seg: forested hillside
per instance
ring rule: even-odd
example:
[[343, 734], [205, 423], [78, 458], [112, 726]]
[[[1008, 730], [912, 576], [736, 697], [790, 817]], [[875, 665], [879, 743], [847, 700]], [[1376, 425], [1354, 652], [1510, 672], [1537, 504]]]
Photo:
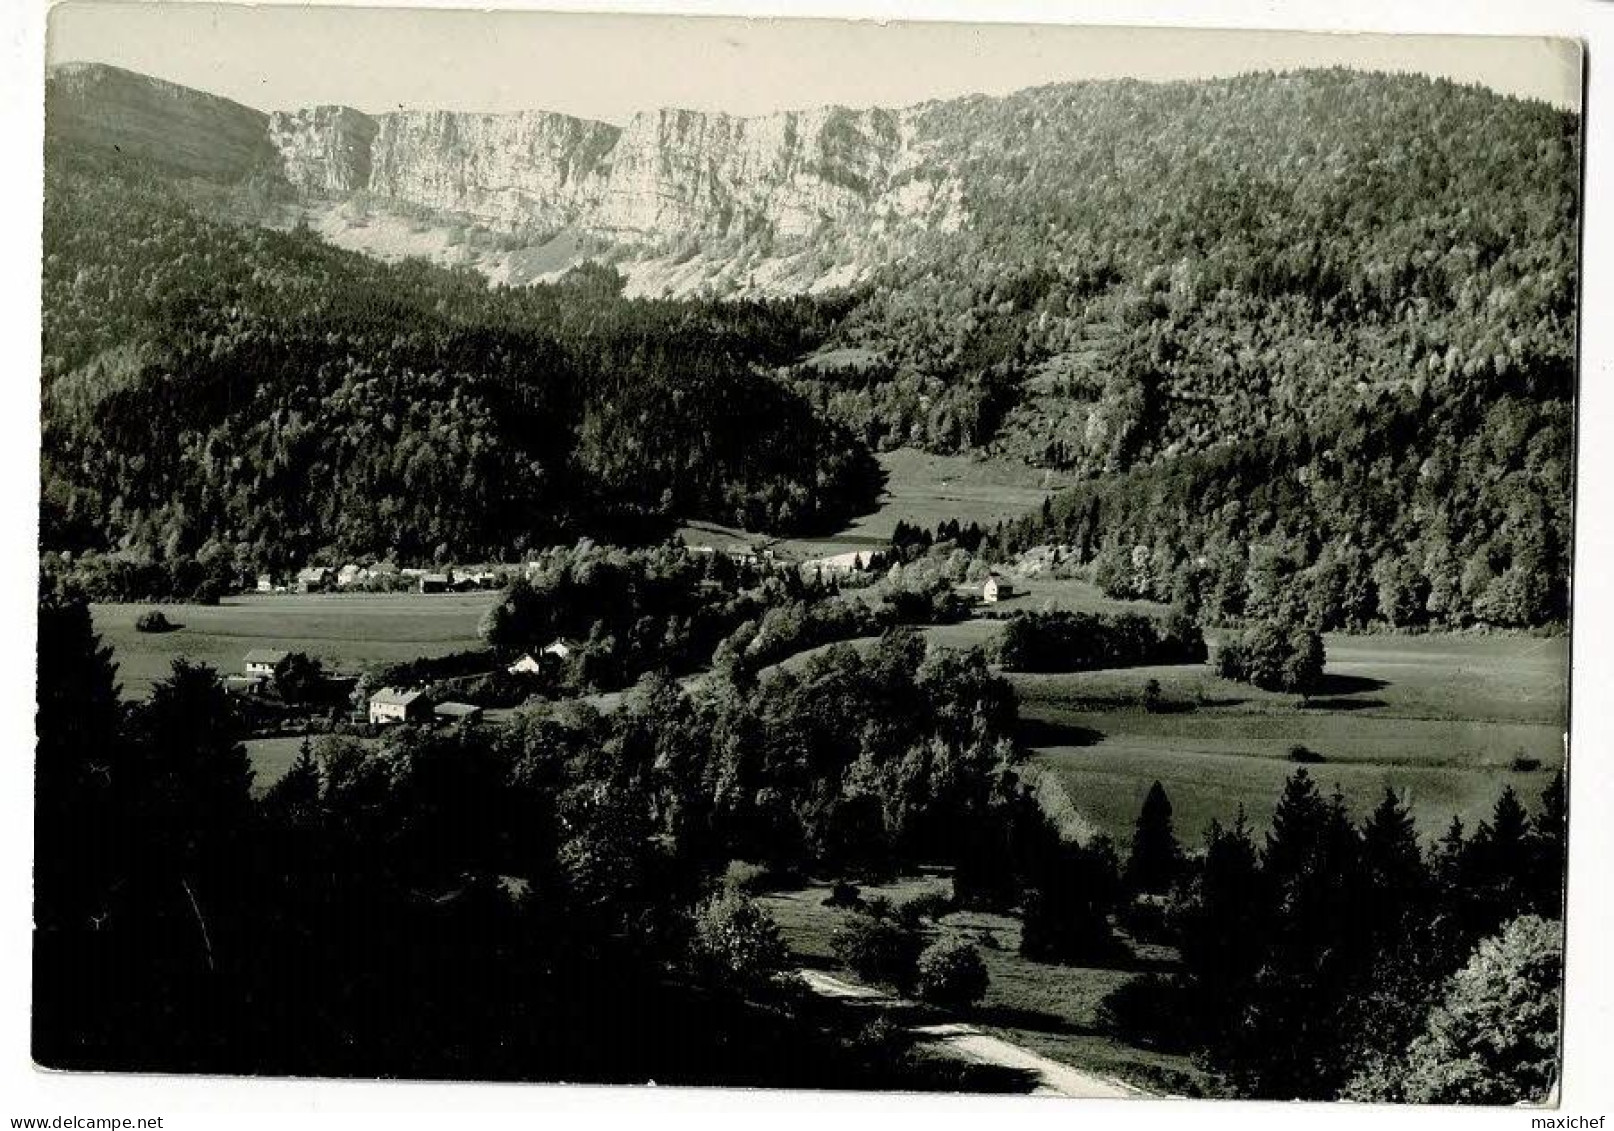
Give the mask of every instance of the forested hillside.
[[[1379, 391], [1430, 390], [1439, 399], [1457, 383], [1529, 383], [1548, 396], [1566, 396], [1573, 372], [1579, 160], [1577, 115], [1445, 81], [1334, 70], [1189, 83], [1089, 82], [933, 105], [920, 119], [935, 145], [931, 158], [961, 178], [970, 223], [887, 265], [836, 340], [848, 348], [811, 370], [887, 374], [862, 398], [830, 397], [880, 447], [911, 443], [940, 450], [988, 443], [1051, 465], [1083, 471], [1121, 470], [1152, 458], [1248, 438], [1371, 401]], [[958, 425], [980, 414], [949, 409], [994, 392], [1000, 414], [1021, 407], [996, 439]], [[892, 395], [904, 385], [932, 395], [925, 398]]]
[[584, 534], [625, 534], [689, 513], [759, 529], [801, 530], [839, 519], [870, 493], [872, 461], [847, 433], [819, 419], [802, 399], [752, 370], [798, 354], [822, 335], [822, 313], [814, 306], [630, 301], [619, 299], [620, 278], [606, 268], [582, 269], [555, 286], [491, 290], [480, 277], [415, 263], [387, 266], [329, 247], [305, 232], [279, 233], [217, 224], [178, 202], [138, 169], [62, 160], [47, 172], [44, 283], [44, 546], [50, 550], [121, 551], [139, 560], [194, 560], [248, 569], [291, 564], [319, 554], [395, 554], [402, 560], [508, 554]]
[[1008, 552], [1050, 540], [1071, 543], [1111, 594], [1185, 600], [1217, 616], [1295, 612], [1328, 627], [1435, 622], [1535, 625], [1565, 616], [1570, 538], [1579, 156], [1576, 115], [1439, 80], [1333, 71], [1179, 84], [1090, 83], [945, 104], [924, 119], [952, 147], [975, 222], [948, 240], [949, 254], [891, 264], [825, 350], [798, 370], [809, 396], [878, 448], [984, 449], [1091, 478], [1002, 539]]

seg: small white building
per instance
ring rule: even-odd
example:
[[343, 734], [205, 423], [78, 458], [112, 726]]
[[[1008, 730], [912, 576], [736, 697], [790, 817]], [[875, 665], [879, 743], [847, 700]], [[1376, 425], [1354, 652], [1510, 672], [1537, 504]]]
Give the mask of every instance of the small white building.
[[994, 575], [989, 577], [984, 583], [982, 593], [982, 599], [984, 603], [996, 603], [1014, 596], [1014, 589], [1008, 581]]
[[401, 689], [386, 687], [376, 692], [369, 700], [369, 721], [373, 724], [407, 723], [424, 721], [431, 715], [431, 708], [423, 690], [415, 689]]
[[559, 637], [541, 650], [543, 654], [557, 657], [562, 660], [567, 660], [578, 647], [576, 643], [563, 637]]
[[531, 653], [525, 653], [507, 667], [507, 671], [512, 674], [537, 674], [543, 672], [543, 663]]
[[337, 572], [335, 581], [338, 588], [347, 588], [359, 583], [364, 572], [359, 565], [351, 562], [342, 566]]
[[255, 649], [248, 652], [244, 658], [244, 671], [248, 677], [273, 678], [283, 669], [291, 654], [285, 650]]

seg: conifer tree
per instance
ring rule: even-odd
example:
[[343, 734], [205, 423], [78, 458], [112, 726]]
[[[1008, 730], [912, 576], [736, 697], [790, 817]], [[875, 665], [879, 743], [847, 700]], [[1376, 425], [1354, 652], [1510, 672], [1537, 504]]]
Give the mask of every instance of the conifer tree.
[[1135, 893], [1158, 893], [1168, 891], [1181, 872], [1182, 854], [1172, 825], [1172, 805], [1161, 782], [1156, 779], [1148, 792], [1136, 822], [1126, 874], [1127, 885]]

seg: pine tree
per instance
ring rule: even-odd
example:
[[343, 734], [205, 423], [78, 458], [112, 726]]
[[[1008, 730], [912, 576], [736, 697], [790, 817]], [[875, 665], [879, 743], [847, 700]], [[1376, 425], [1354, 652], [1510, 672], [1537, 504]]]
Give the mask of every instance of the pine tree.
[[1363, 825], [1362, 848], [1370, 929], [1381, 939], [1389, 939], [1401, 934], [1408, 920], [1424, 909], [1429, 893], [1429, 874], [1422, 855], [1413, 818], [1393, 789], [1387, 787], [1383, 799]]
[[1263, 961], [1272, 911], [1270, 894], [1242, 805], [1230, 828], [1213, 819], [1206, 833], [1203, 860], [1188, 889], [1186, 898], [1176, 917], [1189, 1000], [1186, 1021], [1195, 1031], [1200, 1043], [1210, 1050], [1224, 1049], [1231, 1035], [1241, 1027], [1242, 1009]]
[[1490, 820], [1482, 823], [1465, 851], [1464, 876], [1470, 897], [1470, 913], [1464, 924], [1469, 944], [1498, 930], [1503, 923], [1525, 912], [1531, 905], [1531, 874], [1535, 868], [1530, 820], [1513, 787], [1507, 785], [1494, 805]]
[[1173, 830], [1171, 803], [1160, 781], [1156, 780], [1148, 792], [1136, 822], [1126, 874], [1127, 887], [1134, 893], [1158, 893], [1168, 891], [1181, 872], [1182, 852]]
[[263, 806], [267, 811], [294, 818], [304, 814], [319, 801], [321, 793], [321, 775], [309, 740], [305, 737], [299, 747], [298, 755], [283, 777], [268, 790], [263, 799]]
[[1358, 912], [1361, 845], [1338, 788], [1326, 801], [1303, 768], [1290, 777], [1276, 809], [1262, 864], [1277, 901], [1266, 958], [1251, 993], [1243, 1028], [1228, 1051], [1229, 1077], [1241, 1094], [1263, 1098], [1327, 1098], [1344, 1082], [1346, 1068], [1338, 1054], [1339, 1016], [1368, 953]]
[[33, 1056], [43, 1065], [65, 1068], [104, 1068], [106, 1051], [122, 1038], [117, 995], [126, 989], [113, 960], [119, 940], [126, 937], [124, 869], [137, 857], [128, 851], [127, 824], [118, 806], [127, 768], [127, 748], [120, 733], [122, 710], [111, 651], [94, 632], [88, 607], [80, 600], [48, 595], [39, 604], [38, 702], [35, 804]]
[[1531, 879], [1533, 912], [1546, 918], [1561, 918], [1563, 913], [1565, 879], [1567, 860], [1567, 797], [1564, 771], [1560, 769], [1541, 795], [1541, 809], [1534, 822], [1533, 851], [1534, 867]]

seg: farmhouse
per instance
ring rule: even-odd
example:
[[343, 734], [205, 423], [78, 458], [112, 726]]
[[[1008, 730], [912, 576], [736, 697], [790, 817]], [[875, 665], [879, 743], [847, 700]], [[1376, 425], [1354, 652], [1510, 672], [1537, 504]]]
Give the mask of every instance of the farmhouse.
[[427, 573], [420, 576], [417, 590], [421, 593], [445, 593], [449, 591], [452, 583], [451, 575], [444, 573]]
[[437, 721], [445, 723], [470, 723], [480, 721], [484, 710], [476, 705], [452, 701], [439, 704], [433, 712]]
[[1014, 596], [1013, 586], [1006, 580], [993, 575], [989, 577], [983, 585], [982, 598], [984, 603], [996, 603]]
[[425, 721], [430, 715], [431, 707], [422, 690], [404, 690], [388, 687], [376, 692], [369, 700], [369, 721], [373, 724], [408, 723]]
[[865, 571], [873, 564], [874, 556], [873, 551], [851, 551], [848, 552], [807, 561], [801, 567], [804, 574], [819, 572], [827, 576], [845, 575]]
[[525, 653], [507, 667], [507, 671], [512, 674], [537, 674], [543, 671], [543, 663], [531, 653]]
[[314, 566], [308, 566], [299, 571], [296, 577], [296, 587], [299, 592], [305, 593], [316, 592], [330, 587], [336, 580], [336, 572], [328, 567]]
[[362, 571], [360, 566], [354, 563], [344, 564], [336, 573], [335, 584], [340, 588], [348, 588], [358, 583], [361, 579]]
[[556, 657], [562, 660], [567, 659], [579, 647], [576, 643], [563, 637], [559, 637], [542, 649], [542, 654]]
[[271, 678], [280, 675], [289, 659], [290, 653], [283, 650], [255, 649], [248, 652], [244, 658], [244, 671], [248, 677]]

